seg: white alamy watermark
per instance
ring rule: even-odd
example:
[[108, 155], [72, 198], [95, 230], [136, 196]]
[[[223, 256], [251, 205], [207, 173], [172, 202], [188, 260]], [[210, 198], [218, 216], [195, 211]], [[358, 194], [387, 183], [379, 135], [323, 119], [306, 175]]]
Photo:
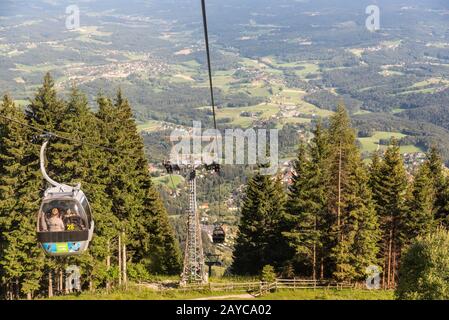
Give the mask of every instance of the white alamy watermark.
[[65, 271], [66, 275], [66, 290], [69, 292], [81, 291], [81, 285], [80, 278], [81, 276], [79, 267], [75, 265], [72, 265], [67, 267]]
[[78, 6], [76, 5], [71, 5], [67, 7], [65, 12], [67, 16], [66, 17], [65, 25], [68, 30], [76, 30], [80, 28], [80, 10]]
[[266, 175], [272, 175], [277, 173], [279, 161], [278, 129], [228, 129], [224, 130], [224, 137], [219, 130], [212, 129], [202, 130], [201, 122], [194, 120], [192, 129], [190, 131], [177, 129], [173, 131], [170, 136], [170, 140], [173, 145], [170, 155], [170, 159], [171, 163], [184, 164], [191, 162], [210, 164], [212, 163], [225, 164], [250, 165], [260, 164], [264, 166], [260, 169], [261, 174]]
[[370, 265], [372, 266], [367, 267], [365, 272], [368, 275], [366, 281], [366, 287], [371, 290], [374, 289], [380, 289], [380, 282], [381, 278], [380, 277], [381, 271], [380, 267], [374, 265]]
[[374, 32], [380, 30], [380, 8], [376, 5], [371, 5], [366, 8], [366, 14], [370, 15], [369, 16], [366, 20], [366, 27], [370, 32]]

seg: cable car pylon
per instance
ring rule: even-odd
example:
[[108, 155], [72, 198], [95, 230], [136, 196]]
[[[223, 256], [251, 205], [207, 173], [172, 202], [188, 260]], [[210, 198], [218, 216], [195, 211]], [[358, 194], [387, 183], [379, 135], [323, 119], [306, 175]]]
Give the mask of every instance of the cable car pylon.
[[180, 286], [185, 286], [189, 284], [207, 284], [209, 279], [206, 268], [203, 248], [200, 218], [199, 212], [197, 208], [197, 194], [196, 192], [197, 170], [208, 170], [211, 165], [203, 164], [196, 155], [191, 154], [183, 156], [181, 160], [178, 159], [175, 163], [168, 161], [164, 162], [164, 166], [170, 175], [177, 171], [181, 173], [185, 173], [189, 188], [189, 206], [187, 210], [187, 233], [186, 237], [183, 264], [183, 268], [180, 281]]
[[200, 219], [197, 207], [196, 180], [196, 168], [193, 163], [191, 168], [189, 168], [188, 176], [189, 192], [189, 205], [187, 223], [187, 234], [184, 259], [183, 270], [181, 277], [181, 286], [191, 283], [197, 283], [204, 284], [208, 283], [208, 275], [206, 272], [203, 249], [201, 232]]

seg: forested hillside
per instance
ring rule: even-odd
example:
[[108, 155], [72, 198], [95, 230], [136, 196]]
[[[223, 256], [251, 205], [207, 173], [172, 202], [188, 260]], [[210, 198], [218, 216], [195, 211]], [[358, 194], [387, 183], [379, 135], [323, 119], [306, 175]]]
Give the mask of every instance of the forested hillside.
[[[11, 97], [5, 95], [0, 107], [1, 133], [0, 192], [0, 273], [2, 296], [8, 298], [39, 297], [47, 294], [59, 280], [63, 270], [69, 265], [76, 264], [83, 270], [83, 289], [112, 288], [128, 277], [132, 280], [146, 279], [151, 275], [177, 275], [180, 271], [179, 241], [184, 239], [183, 231], [179, 229], [174, 233], [164, 204], [150, 177], [142, 139], [137, 131], [129, 103], [119, 89], [114, 99], [101, 95], [97, 99], [97, 112], [92, 112], [85, 96], [75, 87], [65, 100], [57, 94], [51, 77], [48, 73], [24, 112], [15, 105]], [[302, 140], [294, 164], [292, 181], [286, 191], [279, 176], [263, 176], [256, 172], [248, 182], [243, 200], [240, 223], [233, 254], [234, 258], [228, 273], [257, 276], [265, 265], [273, 265], [278, 274], [288, 277], [296, 276], [315, 279], [333, 279], [337, 281], [363, 281], [367, 275], [367, 266], [379, 266], [383, 274], [383, 288], [394, 288], [398, 280], [401, 252], [417, 237], [430, 234], [439, 226], [448, 226], [449, 183], [441, 157], [435, 147], [431, 147], [425, 161], [411, 173], [406, 171], [397, 140], [393, 139], [386, 151], [373, 153], [369, 166], [363, 162], [349, 116], [341, 103], [327, 124], [316, 122], [310, 143]], [[48, 168], [50, 175], [67, 184], [81, 183], [92, 204], [96, 226], [95, 236], [88, 252], [79, 258], [46, 258], [36, 241], [36, 216], [46, 186], [40, 174], [38, 153], [44, 132], [53, 132], [48, 153]], [[127, 272], [120, 268], [119, 243], [127, 248]], [[166, 202], [171, 209], [182, 215], [182, 208]], [[232, 171], [226, 170], [225, 175], [235, 176]]]
[[[178, 274], [180, 270], [180, 251], [165, 208], [148, 174], [148, 164], [143, 149], [143, 141], [138, 133], [129, 103], [119, 90], [113, 99], [100, 95], [97, 100], [97, 112], [92, 112], [84, 94], [74, 88], [69, 96], [63, 100], [56, 92], [52, 78], [48, 73], [24, 112], [16, 106], [10, 96], [4, 95], [0, 110], [0, 274], [2, 296], [12, 298], [33, 297], [45, 294], [51, 283], [59, 279], [59, 273], [71, 264], [80, 266], [83, 273], [83, 287], [92, 289], [113, 286], [123, 276], [118, 268], [118, 240], [127, 247], [128, 274], [132, 277], [144, 277], [148, 274]], [[56, 180], [73, 185], [80, 182], [92, 205], [96, 227], [95, 235], [88, 253], [76, 258], [46, 258], [36, 241], [37, 214], [42, 196], [46, 186], [39, 170], [39, 151], [43, 133], [48, 131], [58, 135], [51, 138], [48, 153], [48, 171]]]
[[[279, 171], [274, 177], [261, 175], [253, 165], [222, 164], [219, 174], [199, 173], [196, 193], [204, 255], [219, 257], [211, 276], [259, 277], [262, 271], [274, 269], [277, 276], [323, 279], [339, 282], [364, 282], [369, 265], [380, 267], [383, 289], [397, 286], [403, 253], [414, 239], [427, 239], [438, 227], [449, 228], [449, 4], [448, 0], [207, 0], [208, 49], [206, 55], [201, 0], [88, 0], [73, 4], [68, 0], [0, 0], [0, 298], [15, 299], [51, 296], [53, 288], [62, 291], [65, 267], [76, 264], [82, 271], [82, 290], [103, 291], [121, 290], [129, 277], [131, 283], [160, 276], [177, 280], [181, 270], [181, 254], [187, 237], [186, 209], [191, 201], [185, 172], [167, 173], [165, 165], [173, 146], [169, 135], [176, 129], [191, 132], [194, 121], [200, 121], [203, 129], [277, 129], [279, 141]], [[39, 147], [49, 137], [46, 166], [51, 178], [72, 185], [80, 183], [92, 206], [96, 231], [87, 253], [78, 257], [52, 258], [44, 255], [36, 240], [37, 213], [47, 185], [39, 169]], [[367, 26], [373, 1], [379, 12], [379, 28], [372, 30]], [[212, 232], [221, 225], [226, 233], [226, 241], [215, 246]]]
[[346, 109], [340, 104], [327, 127], [317, 124], [311, 142], [301, 144], [295, 164], [292, 182], [286, 193], [280, 185], [279, 177], [267, 177], [256, 173], [248, 183], [243, 205], [241, 221], [234, 253], [233, 272], [240, 274], [258, 274], [266, 264], [274, 266], [278, 273], [288, 277], [297, 276], [315, 279], [334, 279], [340, 281], [364, 281], [368, 274], [367, 267], [377, 266], [382, 274], [382, 288], [393, 288], [397, 285], [401, 253], [416, 237], [430, 235], [440, 226], [447, 227], [449, 212], [449, 181], [440, 155], [436, 148], [431, 147], [426, 159], [412, 175], [406, 172], [397, 140], [393, 139], [386, 151], [374, 153], [369, 166], [363, 163]]

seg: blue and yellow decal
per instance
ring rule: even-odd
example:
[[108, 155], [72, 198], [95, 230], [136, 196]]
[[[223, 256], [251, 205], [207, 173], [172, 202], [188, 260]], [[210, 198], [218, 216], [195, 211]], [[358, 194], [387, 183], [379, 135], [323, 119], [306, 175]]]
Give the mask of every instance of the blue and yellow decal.
[[44, 250], [50, 254], [69, 253], [79, 252], [81, 248], [81, 242], [63, 242], [61, 243], [44, 243], [43, 246]]

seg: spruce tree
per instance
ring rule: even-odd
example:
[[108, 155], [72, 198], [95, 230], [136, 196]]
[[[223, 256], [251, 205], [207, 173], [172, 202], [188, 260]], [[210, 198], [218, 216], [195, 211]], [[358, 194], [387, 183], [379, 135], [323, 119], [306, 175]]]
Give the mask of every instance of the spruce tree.
[[[180, 250], [161, 199], [150, 178], [142, 140], [137, 130], [130, 105], [119, 91], [114, 101], [103, 97], [98, 98], [99, 111], [95, 114], [91, 111], [85, 96], [74, 87], [66, 101], [58, 97], [52, 78], [47, 74], [42, 85], [25, 110], [25, 114], [15, 107], [11, 98], [5, 96], [0, 107], [1, 115], [17, 121], [0, 119], [0, 280], [7, 298], [30, 297], [48, 285], [50, 278], [57, 275], [69, 264], [80, 265], [82, 272], [82, 278], [92, 289], [98, 286], [108, 285], [113, 278], [114, 270], [111, 266], [112, 256], [116, 250], [115, 241], [118, 235], [127, 234], [122, 239], [128, 248], [128, 261], [132, 263], [144, 263], [150, 272], [162, 274], [177, 274], [180, 269]], [[95, 223], [95, 234], [88, 251], [80, 257], [56, 258], [45, 257], [36, 240], [36, 216], [44, 190], [48, 187], [41, 175], [39, 165], [39, 152], [42, 141], [41, 135], [49, 131], [57, 134], [51, 137], [47, 152], [47, 172], [57, 181], [71, 185], [80, 183], [91, 204]]]
[[352, 169], [350, 164], [354, 163], [354, 158], [358, 156], [358, 152], [355, 142], [355, 133], [350, 124], [350, 120], [344, 105], [342, 102], [338, 106], [336, 112], [330, 119], [329, 136], [329, 141], [330, 147], [329, 152], [330, 170], [329, 201], [329, 209], [333, 223], [332, 231], [334, 239], [333, 240], [335, 244], [342, 241], [343, 219], [344, 214], [343, 210], [346, 205], [346, 192], [349, 187], [349, 182], [348, 177]]
[[35, 235], [36, 215], [40, 199], [39, 194], [42, 185], [38, 177], [38, 171], [35, 159], [30, 153], [30, 142], [32, 134], [27, 127], [22, 125], [25, 121], [23, 113], [15, 106], [11, 98], [5, 95], [0, 108], [0, 114], [9, 119], [0, 118], [0, 242], [0, 271], [1, 283], [8, 288], [9, 298], [19, 298], [24, 296], [31, 298], [39, 288], [39, 281], [42, 274], [43, 264], [43, 255], [37, 244]]
[[[70, 137], [63, 125], [67, 124], [67, 117], [70, 118], [71, 114], [68, 109], [68, 104], [62, 99], [57, 94], [54, 81], [48, 72], [44, 77], [42, 86], [38, 88], [37, 92], [25, 110], [26, 119], [29, 125], [33, 127], [33, 139], [34, 143], [31, 148], [32, 152], [32, 161], [39, 165], [39, 153], [41, 145], [44, 139], [43, 134], [47, 132], [51, 132], [66, 137]], [[68, 141], [52, 136], [49, 141], [46, 153], [47, 160], [46, 169], [50, 177], [59, 182], [64, 183], [70, 183], [70, 170], [66, 168], [68, 163], [74, 163], [71, 159], [66, 164], [65, 160], [70, 158], [73, 147]], [[65, 269], [65, 260], [63, 259], [46, 257], [45, 262], [45, 276], [48, 278], [53, 277], [61, 270]], [[38, 179], [43, 182], [43, 188], [40, 191], [42, 196], [44, 190], [50, 186], [48, 183], [43, 181], [43, 177], [39, 174]], [[51, 288], [48, 288], [49, 293]]]
[[40, 87], [26, 110], [27, 118], [31, 125], [53, 132], [59, 130], [61, 122], [65, 116], [66, 106], [63, 100], [58, 97], [57, 94], [54, 81], [49, 73], [47, 73], [44, 78], [42, 86]]
[[372, 190], [377, 189], [377, 187], [380, 181], [381, 177], [380, 175], [382, 163], [382, 159], [381, 155], [379, 151], [377, 151], [372, 154], [371, 159], [371, 163], [369, 167], [369, 185], [371, 189]]
[[245, 198], [242, 209], [238, 235], [234, 251], [234, 260], [232, 266], [233, 273], [244, 275], [258, 275], [265, 265], [273, 265], [279, 269], [283, 265], [286, 253], [280, 250], [288, 250], [287, 245], [282, 234], [284, 223], [284, 204], [285, 197], [282, 193], [280, 182], [269, 176], [261, 175], [259, 171], [248, 183]]
[[382, 233], [382, 251], [383, 267], [384, 273], [382, 278], [384, 287], [391, 287], [395, 285], [395, 281], [401, 247], [401, 241], [402, 225], [401, 220], [406, 209], [407, 178], [403, 160], [400, 151], [397, 140], [393, 138], [389, 147], [386, 151], [381, 164], [377, 171], [373, 173], [376, 177], [376, 184], [372, 190], [378, 216], [379, 216]]
[[89, 200], [92, 209], [95, 226], [95, 235], [87, 253], [80, 258], [69, 258], [70, 263], [76, 262], [83, 270], [89, 282], [96, 286], [108, 280], [107, 267], [111, 249], [111, 241], [117, 233], [115, 227], [117, 221], [111, 211], [112, 204], [106, 193], [106, 186], [109, 180], [104, 171], [111, 157], [111, 151], [102, 148], [103, 144], [101, 133], [98, 129], [100, 125], [99, 121], [92, 112], [88, 104], [87, 97], [74, 87], [69, 95], [65, 115], [61, 122], [60, 128], [65, 131], [60, 133], [71, 140], [58, 140], [59, 150], [52, 158], [53, 166], [58, 173], [58, 178], [64, 182], [73, 185], [80, 183], [82, 188]]
[[106, 191], [112, 200], [112, 210], [119, 221], [117, 225], [117, 232], [125, 232], [127, 236], [127, 241], [133, 254], [131, 261], [144, 263], [150, 272], [178, 274], [180, 267], [180, 251], [171, 226], [168, 219], [168, 215], [160, 199], [160, 195], [155, 190], [148, 173], [148, 164], [144, 152], [142, 137], [138, 134], [131, 107], [119, 89], [114, 102], [103, 97], [99, 98], [99, 111], [97, 116], [101, 122], [102, 135], [109, 145], [120, 152], [112, 155], [112, 161], [108, 164], [106, 172], [109, 178], [108, 186]]
[[436, 229], [435, 218], [435, 203], [436, 191], [434, 188], [434, 181], [432, 181], [432, 175], [429, 165], [423, 164], [418, 171], [410, 188], [411, 192], [409, 194], [407, 206], [402, 223], [403, 243], [410, 243], [410, 241], [419, 236], [426, 236]]
[[289, 226], [289, 230], [284, 234], [295, 251], [294, 259], [299, 265], [300, 270], [306, 269], [305, 275], [310, 276], [315, 280], [321, 269], [324, 257], [323, 246], [327, 232], [327, 225], [325, 221], [327, 209], [326, 187], [328, 183], [326, 156], [328, 148], [326, 138], [322, 130], [320, 122], [317, 126], [314, 132], [314, 137], [311, 144], [308, 148], [304, 145], [300, 145], [297, 159], [294, 164], [294, 168], [292, 184], [289, 188], [288, 199], [286, 207], [286, 216]]
[[378, 218], [376, 214], [370, 188], [368, 175], [360, 158], [355, 159], [354, 167], [349, 173], [347, 188], [345, 192], [346, 202], [342, 219], [343, 230], [342, 231], [342, 241], [338, 242], [333, 251], [337, 263], [337, 267], [334, 275], [337, 280], [345, 280], [354, 281], [366, 279], [366, 268], [372, 265], [377, 265], [378, 261], [377, 256], [379, 251], [378, 244], [380, 237]]
[[444, 166], [443, 161], [440, 154], [438, 149], [433, 145], [427, 153], [427, 158], [424, 164], [426, 166], [429, 168], [429, 177], [432, 181], [433, 187], [435, 193], [434, 202], [434, 209], [435, 219], [437, 223], [447, 227], [449, 226], [449, 184], [443, 170]]
[[328, 207], [331, 215], [329, 219], [331, 226], [329, 230], [332, 246], [330, 252], [331, 263], [330, 268], [333, 276], [340, 280], [355, 280], [365, 277], [365, 268], [376, 263], [378, 232], [378, 222], [374, 209], [371, 193], [369, 189], [369, 179], [356, 144], [355, 133], [351, 126], [349, 117], [343, 103], [337, 107], [336, 113], [330, 118], [329, 137], [330, 148], [329, 153], [330, 166], [329, 170], [330, 178]]

